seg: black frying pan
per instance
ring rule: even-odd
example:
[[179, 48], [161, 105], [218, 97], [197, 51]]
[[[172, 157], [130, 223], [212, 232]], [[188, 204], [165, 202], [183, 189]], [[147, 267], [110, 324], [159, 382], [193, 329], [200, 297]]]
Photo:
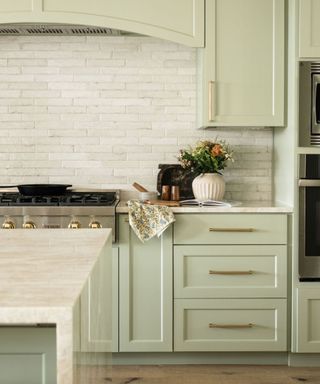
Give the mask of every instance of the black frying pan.
[[24, 184], [20, 185], [0, 186], [0, 190], [2, 188], [18, 188], [19, 191], [22, 195], [27, 196], [43, 196], [58, 195], [62, 195], [66, 193], [68, 187], [72, 187], [72, 185], [66, 184]]

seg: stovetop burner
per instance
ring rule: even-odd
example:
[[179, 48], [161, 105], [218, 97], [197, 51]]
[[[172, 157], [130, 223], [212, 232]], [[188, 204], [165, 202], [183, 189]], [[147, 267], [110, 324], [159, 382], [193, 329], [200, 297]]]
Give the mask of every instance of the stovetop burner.
[[60, 196], [25, 196], [18, 193], [12, 192], [8, 192], [0, 193], [0, 206], [110, 206], [114, 205], [117, 200], [116, 193], [114, 192], [78, 192], [72, 191]]

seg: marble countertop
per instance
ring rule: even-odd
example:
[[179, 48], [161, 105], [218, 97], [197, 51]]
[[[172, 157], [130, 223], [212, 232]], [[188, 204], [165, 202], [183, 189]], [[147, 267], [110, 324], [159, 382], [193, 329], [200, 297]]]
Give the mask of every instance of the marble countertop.
[[87, 229], [76, 230], [62, 229], [38, 229], [34, 230], [17, 229], [0, 231], [0, 325], [21, 325], [52, 324], [56, 325], [57, 384], [73, 384], [73, 354], [74, 308], [77, 300], [81, 293], [90, 274], [102, 251], [107, 244], [111, 251], [111, 229], [101, 229], [97, 230]]
[[[197, 206], [191, 206], [171, 207], [172, 211], [177, 214], [182, 213], [293, 213], [293, 207], [287, 205], [270, 202], [244, 202], [238, 203], [234, 206], [228, 207], [213, 207], [205, 206], [201, 207]], [[126, 204], [126, 200], [121, 200], [116, 209], [116, 213], [128, 213], [128, 208]]]
[[28, 231], [21, 229], [17, 229], [10, 231], [0, 231], [0, 307], [56, 307], [73, 306], [83, 287], [103, 247], [111, 233], [111, 229], [104, 229], [97, 231], [86, 229], [71, 231], [67, 229], [43, 229]]

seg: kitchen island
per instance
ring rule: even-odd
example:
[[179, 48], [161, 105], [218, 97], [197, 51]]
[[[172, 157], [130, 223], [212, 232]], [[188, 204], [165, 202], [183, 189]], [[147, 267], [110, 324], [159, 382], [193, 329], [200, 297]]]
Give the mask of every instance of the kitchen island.
[[[80, 327], [80, 298], [92, 271], [101, 258], [109, 259], [111, 255], [111, 229], [92, 230], [88, 229], [75, 230], [61, 229], [41, 229], [29, 231], [21, 229], [0, 232], [0, 317], [0, 367], [2, 359], [12, 356], [6, 328], [11, 331], [16, 327], [17, 331], [24, 329], [32, 331], [53, 328], [55, 332], [56, 381], [40, 379], [39, 383], [70, 384], [74, 382], [76, 351], [81, 352], [80, 343], [81, 336]], [[6, 382], [9, 373], [0, 372], [0, 383]], [[17, 351], [20, 360], [25, 353], [25, 347], [23, 351]], [[8, 349], [4, 346], [7, 342]], [[44, 370], [41, 374], [45, 375]]]

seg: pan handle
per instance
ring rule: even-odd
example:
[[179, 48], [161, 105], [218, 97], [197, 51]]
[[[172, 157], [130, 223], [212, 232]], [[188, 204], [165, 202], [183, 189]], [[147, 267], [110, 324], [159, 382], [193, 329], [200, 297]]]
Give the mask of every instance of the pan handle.
[[8, 185], [6, 186], [0, 186], [0, 189], [9, 188], [16, 188], [19, 186], [15, 185]]

